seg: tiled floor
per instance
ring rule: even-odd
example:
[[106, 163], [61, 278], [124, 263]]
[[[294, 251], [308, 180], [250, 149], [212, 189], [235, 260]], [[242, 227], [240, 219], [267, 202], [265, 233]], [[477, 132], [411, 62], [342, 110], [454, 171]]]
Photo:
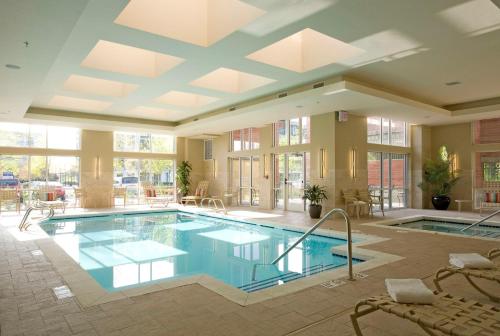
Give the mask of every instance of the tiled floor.
[[[437, 268], [446, 264], [448, 252], [485, 252], [491, 248], [500, 245], [496, 242], [418, 232], [402, 232], [381, 227], [365, 226], [361, 224], [382, 218], [353, 220], [353, 229], [360, 232], [390, 238], [390, 240], [365, 246], [370, 249], [403, 256], [403, 260], [367, 271], [368, 277], [332, 289], [316, 286], [291, 294], [244, 307], [230, 301], [199, 285], [190, 285], [125, 299], [83, 309], [74, 297], [57, 299], [52, 288], [66, 285], [53, 266], [39, 250], [36, 240], [20, 241], [7, 232], [18, 224], [19, 217], [2, 214], [0, 218], [0, 319], [1, 335], [216, 335], [355, 335], [348, 316], [358, 299], [384, 291], [383, 280], [388, 277], [421, 277], [431, 286], [430, 279]], [[365, 335], [425, 335], [417, 326], [381, 313], [375, 313], [360, 319]], [[288, 225], [309, 226], [314, 223], [306, 214], [258, 211], [251, 211], [247, 208], [230, 209], [230, 215], [266, 222], [284, 223]], [[448, 292], [485, 302], [489, 302], [469, 287], [462, 278], [457, 277], [445, 283], [444, 287]], [[477, 214], [412, 210], [400, 210], [386, 213], [386, 218], [395, 218], [421, 214], [476, 218]], [[345, 230], [341, 218], [325, 223], [325, 227], [337, 230]]]

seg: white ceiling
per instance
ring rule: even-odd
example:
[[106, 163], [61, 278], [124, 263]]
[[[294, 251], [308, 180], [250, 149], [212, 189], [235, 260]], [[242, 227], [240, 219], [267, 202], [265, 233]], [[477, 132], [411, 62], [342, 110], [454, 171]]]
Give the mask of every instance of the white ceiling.
[[[104, 1], [94, 0], [59, 1], [55, 0], [8, 0], [3, 2], [0, 14], [0, 119], [16, 120], [22, 118], [29, 107], [55, 108], [50, 103], [55, 96], [59, 96], [107, 102], [104, 109], [94, 110], [67, 106], [63, 109], [109, 116], [149, 119], [163, 121], [179, 121], [332, 76], [343, 75], [427, 104], [418, 106], [397, 96], [352, 87], [340, 94], [324, 96], [317, 90], [309, 92], [305, 103], [298, 103], [302, 96], [281, 100], [246, 108], [203, 119], [205, 125], [198, 130], [197, 122], [183, 124], [173, 129], [180, 134], [198, 132], [210, 133], [271, 122], [286, 114], [311, 114], [341, 109], [368, 115], [383, 114], [418, 123], [436, 124], [500, 114], [499, 106], [462, 113], [456, 111], [445, 115], [434, 107], [500, 96], [500, 10], [489, 0], [391, 0], [377, 1], [355, 0], [244, 0], [264, 13], [250, 23], [206, 47], [127, 27], [114, 22], [129, 2], [125, 0]], [[301, 73], [251, 60], [246, 56], [307, 28], [320, 32], [364, 51], [360, 54], [323, 67]], [[99, 70], [81, 66], [82, 62], [101, 39], [180, 58], [185, 61], [156, 77], [143, 77]], [[225, 68], [267, 78], [274, 81], [248, 91], [226, 92], [193, 85], [190, 83], [220, 68]], [[73, 75], [90, 77], [132, 85], [135, 89], [127, 94], [104, 97], [87, 90], [71, 91], [65, 83]], [[180, 107], [163, 103], [156, 99], [171, 91], [179, 91], [217, 98], [214, 102], [196, 107]], [[3, 64], [18, 64], [21, 70], [8, 70]], [[237, 118], [247, 110], [252, 112], [250, 118]], [[446, 86], [445, 82], [460, 81], [460, 85]], [[305, 106], [295, 113], [297, 105]], [[26, 48], [23, 41], [30, 41]], [[210, 120], [217, 120], [211, 127]]]

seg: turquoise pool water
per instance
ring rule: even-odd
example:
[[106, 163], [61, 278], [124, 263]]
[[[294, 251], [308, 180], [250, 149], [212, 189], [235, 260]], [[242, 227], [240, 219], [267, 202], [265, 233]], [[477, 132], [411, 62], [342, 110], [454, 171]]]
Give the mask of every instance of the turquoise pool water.
[[[155, 282], [201, 274], [207, 274], [228, 284], [249, 292], [281, 284], [326, 270], [346, 265], [348, 260], [343, 256], [332, 254], [330, 250], [333, 246], [345, 245], [346, 240], [317, 235], [311, 235], [293, 250], [274, 267], [268, 264], [304, 233], [299, 232], [181, 212], [139, 214], [65, 219], [53, 219], [40, 224], [44, 231], [51, 236], [58, 245], [105, 289], [111, 292], [129, 287], [144, 286]], [[252, 272], [256, 263], [256, 278], [252, 281]]]
[[395, 225], [401, 227], [408, 228], [432, 231], [448, 233], [459, 234], [471, 236], [475, 236], [493, 238], [500, 238], [500, 226], [496, 226], [492, 224], [488, 225], [487, 223], [478, 225], [464, 232], [460, 231], [471, 223], [462, 223], [441, 221], [433, 220], [423, 219], [415, 221]]

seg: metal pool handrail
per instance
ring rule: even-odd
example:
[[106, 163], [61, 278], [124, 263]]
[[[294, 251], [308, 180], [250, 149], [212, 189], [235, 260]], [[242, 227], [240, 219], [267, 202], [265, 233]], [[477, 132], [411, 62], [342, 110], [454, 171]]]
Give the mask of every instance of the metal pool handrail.
[[500, 214], [500, 210], [496, 210], [496, 211], [482, 219], [462, 229], [461, 232], [463, 232], [477, 225], [478, 225], [491, 218], [498, 214]]
[[346, 224], [347, 236], [347, 253], [349, 273], [349, 280], [354, 280], [353, 272], [352, 255], [352, 241], [351, 224], [350, 219], [346, 211], [342, 209], [338, 208], [334, 208], [325, 215], [312, 227], [305, 233], [294, 243], [289, 247], [279, 256], [273, 260], [271, 264], [275, 264], [279, 261], [285, 256], [294, 248], [312, 233], [329, 218], [332, 214], [336, 213], [340, 213], [344, 218]]

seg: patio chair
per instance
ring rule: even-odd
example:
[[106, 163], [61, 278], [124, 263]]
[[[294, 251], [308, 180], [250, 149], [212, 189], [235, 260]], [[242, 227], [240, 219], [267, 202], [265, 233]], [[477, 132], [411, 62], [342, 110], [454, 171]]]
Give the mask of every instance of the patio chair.
[[357, 336], [363, 335], [359, 326], [357, 319], [363, 316], [379, 310], [411, 321], [416, 323], [428, 334], [432, 336], [443, 335], [459, 335], [468, 336], [491, 335], [500, 335], [500, 309], [492, 305], [484, 304], [474, 301], [452, 296], [446, 293], [434, 292], [435, 297], [433, 304], [406, 304], [394, 302], [388, 294], [376, 296], [363, 300], [357, 303], [351, 316], [351, 320]]
[[44, 208], [50, 208], [54, 209], [58, 208], [62, 210], [63, 213], [65, 213], [66, 203], [62, 200], [57, 200], [57, 194], [55, 186], [39, 186], [37, 194], [37, 201], [39, 205], [42, 205], [41, 212], [43, 213]]
[[[500, 296], [495, 295], [481, 288], [477, 283], [472, 280], [472, 278], [489, 280], [500, 284], [500, 266], [497, 262], [494, 268], [488, 269], [482, 269], [460, 268], [453, 266], [447, 266], [438, 270], [433, 281], [439, 292], [443, 291], [439, 282], [445, 279], [456, 274], [460, 274], [464, 276], [469, 283], [478, 291], [486, 296], [491, 300], [496, 302], [500, 302]], [[490, 250], [486, 257], [492, 261], [496, 258], [500, 256], [500, 248], [495, 248]]]
[[375, 205], [379, 205], [380, 209], [384, 217], [385, 215], [383, 205], [381, 201], [381, 197], [373, 195], [368, 189], [359, 189], [356, 196], [359, 200], [367, 203], [368, 205], [368, 212], [371, 213], [372, 218], [373, 216], [373, 206]]
[[199, 182], [194, 195], [189, 196], [185, 196], [181, 198], [181, 202], [185, 205], [190, 204], [188, 203], [193, 203], [196, 207], [200, 201], [201, 202], [202, 199], [206, 197], [208, 193], [209, 181], [204, 180]]
[[152, 208], [155, 204], [159, 204], [165, 207], [167, 207], [170, 202], [174, 200], [173, 190], [171, 190], [171, 193], [165, 193], [162, 189], [155, 186], [149, 183], [143, 183], [143, 187], [144, 197], [147, 204]]
[[352, 210], [356, 213], [358, 220], [360, 217], [361, 208], [366, 208], [368, 207], [368, 203], [364, 201], [358, 199], [354, 190], [350, 189], [344, 189], [340, 191], [342, 192], [341, 193], [345, 203], [345, 209], [349, 214], [349, 209], [354, 209]]
[[79, 204], [81, 208], [82, 204], [83, 192], [83, 189], [79, 187], [73, 187], [74, 191], [74, 195], [75, 199], [74, 207], [78, 206], [76, 205]]
[[115, 206], [115, 202], [116, 198], [122, 198], [123, 200], [123, 206], [125, 207], [127, 203], [127, 187], [113, 187], [113, 194], [112, 201], [112, 205]]
[[20, 207], [21, 201], [20, 192], [16, 189], [0, 189], [0, 211], [1, 213], [1, 208], [3, 204], [8, 203], [14, 203], [16, 207], [16, 211], [20, 214]]

